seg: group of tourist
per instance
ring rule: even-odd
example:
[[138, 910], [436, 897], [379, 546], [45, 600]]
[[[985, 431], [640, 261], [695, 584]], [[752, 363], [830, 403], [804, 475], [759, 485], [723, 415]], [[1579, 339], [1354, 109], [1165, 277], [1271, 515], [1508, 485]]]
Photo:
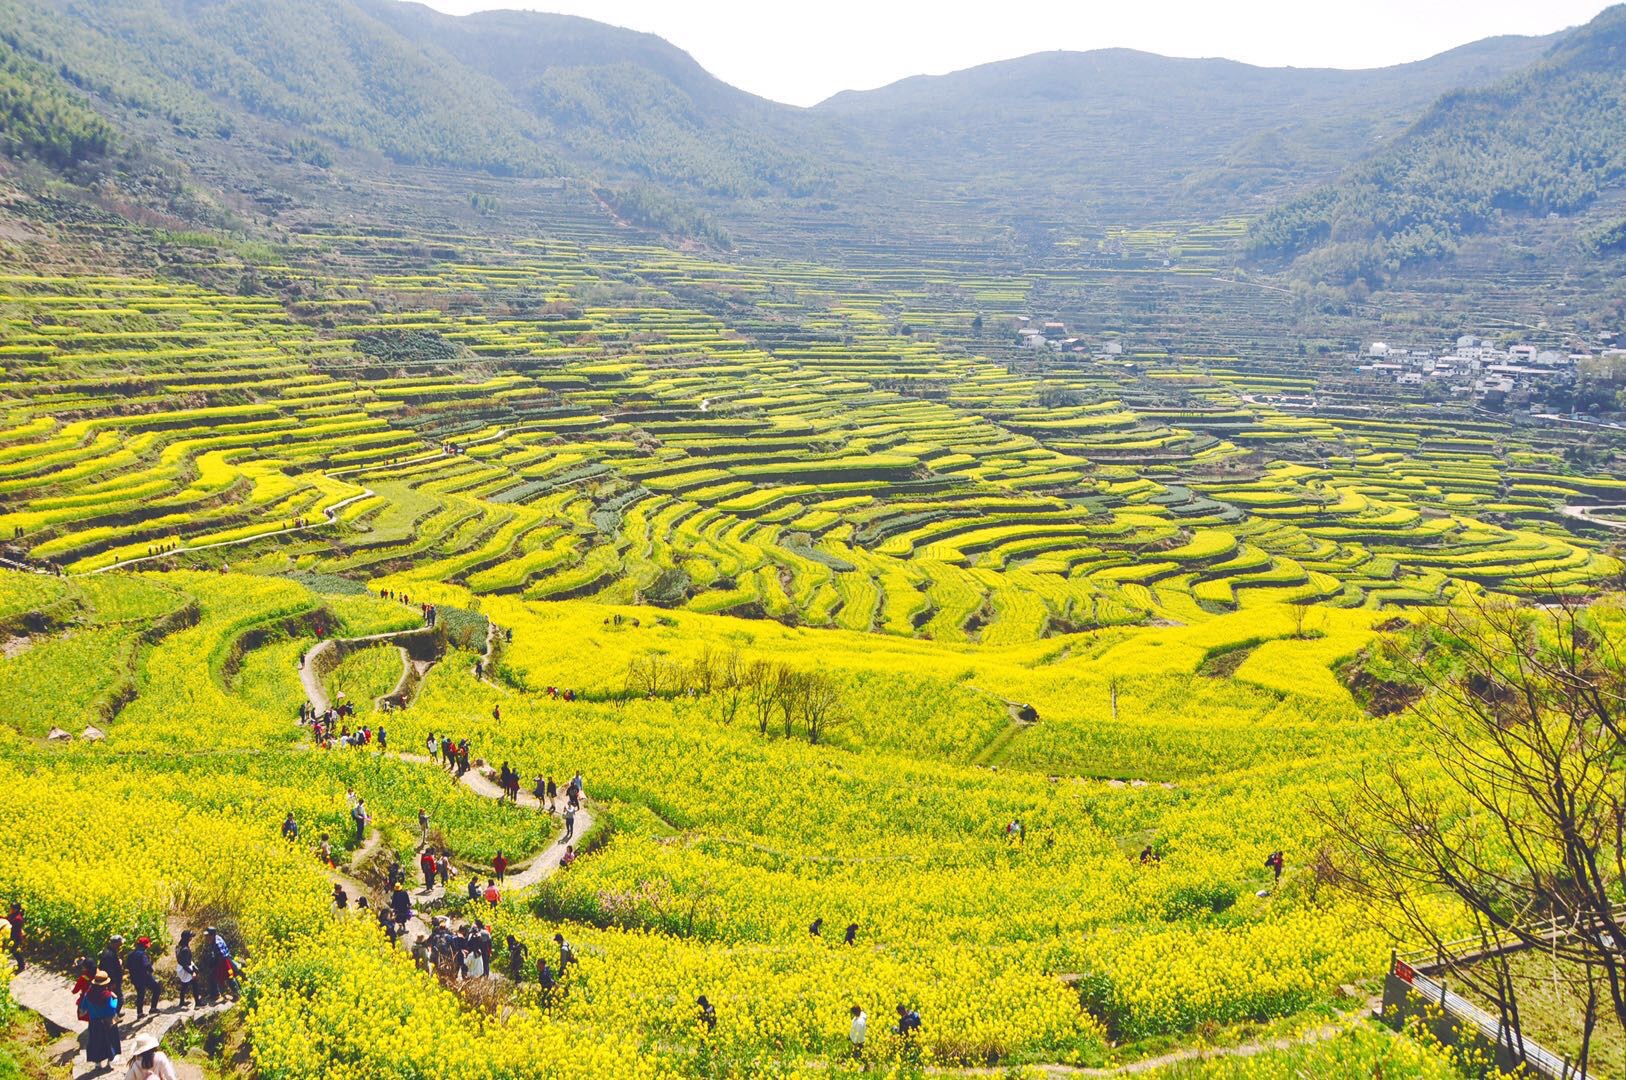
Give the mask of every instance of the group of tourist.
[[[123, 1053], [119, 1021], [127, 1009], [126, 984], [134, 992], [136, 1020], [157, 1012], [162, 990], [157, 974], [152, 940], [145, 936], [137, 937], [134, 948], [126, 953], [124, 937], [114, 935], [97, 958], [81, 957], [73, 963], [77, 977], [72, 989], [80, 1019], [87, 1024], [86, 1057], [91, 1064], [104, 1069]], [[179, 1008], [195, 1008], [215, 1004], [225, 997], [238, 1000], [241, 971], [224, 936], [214, 926], [205, 928], [200, 949], [193, 951], [194, 930], [183, 931], [174, 951]], [[155, 1062], [157, 1040], [142, 1035], [132, 1047], [132, 1076], [166, 1076]]]
[[443, 735], [438, 738], [431, 731], [426, 738], [426, 749], [432, 759], [438, 756], [443, 766], [455, 776], [461, 777], [468, 772], [470, 765], [470, 741], [466, 738], [455, 740], [448, 735]]
[[388, 731], [382, 724], [375, 729], [369, 724], [360, 725], [353, 732], [347, 724], [340, 724], [340, 718], [353, 714], [353, 709], [347, 702], [336, 709], [332, 709], [310, 721], [314, 746], [324, 749], [331, 749], [335, 746], [362, 748], [370, 747], [375, 744], [380, 751], [388, 752]]

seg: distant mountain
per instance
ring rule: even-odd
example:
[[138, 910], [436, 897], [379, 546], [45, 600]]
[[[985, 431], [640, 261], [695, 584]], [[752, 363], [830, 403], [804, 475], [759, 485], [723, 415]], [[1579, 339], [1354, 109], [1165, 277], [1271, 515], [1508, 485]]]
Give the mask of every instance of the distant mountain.
[[[1358, 165], [1336, 181], [1275, 208], [1252, 227], [1250, 249], [1257, 256], [1293, 259], [1311, 276], [1336, 281], [1380, 281], [1409, 263], [1450, 254], [1463, 237], [1495, 228], [1504, 219], [1578, 212], [1605, 193], [1626, 186], [1626, 5], [1616, 5], [1560, 40], [1529, 68], [1484, 88], [1447, 93], [1384, 152]], [[1599, 233], [1601, 244], [1618, 244], [1619, 226]]]
[[723, 195], [768, 192], [792, 196], [806, 194], [821, 182], [831, 139], [801, 111], [751, 95], [714, 78], [686, 53], [658, 37], [571, 16], [512, 11], [482, 12], [460, 17], [444, 15], [422, 5], [391, 0], [362, 0], [365, 10], [418, 46], [451, 54], [462, 66], [500, 83], [515, 103], [547, 127], [550, 138], [571, 161]]
[[1035, 205], [1064, 205], [1068, 199], [1093, 202], [1111, 219], [1179, 216], [1199, 207], [1242, 207], [1294, 185], [1334, 176], [1339, 169], [1384, 145], [1445, 91], [1492, 81], [1535, 60], [1553, 43], [1551, 38], [1498, 37], [1478, 42], [1417, 63], [1363, 71], [1255, 67], [1221, 59], [1176, 59], [1123, 49], [1038, 54], [944, 75], [913, 77], [875, 91], [840, 93], [815, 108], [860, 133], [877, 153], [884, 148], [909, 160], [920, 181], [948, 190], [1014, 190], [1035, 195]]
[[[255, 161], [345, 169], [349, 191], [364, 189], [381, 161], [503, 176], [572, 176], [607, 186], [606, 196], [627, 218], [701, 239], [723, 234], [698, 207], [766, 233], [793, 219], [801, 242], [843, 229], [849, 238], [907, 234], [909, 223], [965, 223], [1042, 238], [1085, 221], [1132, 222], [1255, 213], [1380, 151], [1444, 91], [1496, 81], [1540, 58], [1551, 39], [1493, 38], [1418, 63], [1371, 71], [1264, 69], [1222, 60], [1178, 60], [1123, 50], [1042, 54], [833, 98], [811, 110], [766, 101], [721, 82], [660, 38], [573, 17], [508, 11], [454, 17], [398, 0], [0, 0], [0, 40], [21, 63], [49, 73], [71, 101], [79, 91], [109, 120], [193, 167], [231, 156], [231, 166], [209, 172], [221, 186], [263, 189], [272, 181]], [[466, 201], [458, 182], [426, 177]]]

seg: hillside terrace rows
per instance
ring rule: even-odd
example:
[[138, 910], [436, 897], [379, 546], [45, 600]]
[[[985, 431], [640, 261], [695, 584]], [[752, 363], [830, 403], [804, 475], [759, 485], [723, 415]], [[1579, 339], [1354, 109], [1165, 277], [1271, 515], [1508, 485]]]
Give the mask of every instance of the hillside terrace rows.
[[[1427, 425], [1302, 416], [1250, 404], [1251, 372], [1191, 365], [1094, 364], [1032, 372], [895, 333], [880, 292], [830, 308], [787, 297], [783, 317], [739, 327], [641, 287], [613, 303], [579, 301], [603, 284], [563, 245], [489, 266], [458, 262], [330, 290], [336, 326], [325, 333], [287, 319], [275, 303], [178, 286], [170, 296], [121, 279], [6, 279], [6, 419], [0, 437], [0, 533], [30, 557], [90, 571], [161, 548], [254, 540], [221, 556], [359, 574], [400, 571], [535, 597], [595, 595], [951, 639], [1027, 640], [1064, 626], [1166, 615], [1196, 618], [1258, 597], [1360, 604], [1433, 600], [1456, 582], [1526, 593], [1585, 590], [1614, 564], [1562, 531], [1553, 502], [1608, 493], [1617, 482], [1569, 478], [1550, 454], [1499, 450], [1508, 432], [1488, 423], [1483, 438], [1438, 439]], [[356, 347], [379, 329], [434, 334], [463, 354], [457, 361], [366, 363]], [[712, 289], [762, 291], [760, 274], [712, 268]], [[632, 277], [649, 250], [619, 251]], [[839, 299], [842, 276], [825, 272], [818, 286]], [[518, 294], [569, 313], [527, 311]], [[458, 305], [396, 307], [454, 294]], [[923, 292], [895, 305], [930, 303]]]

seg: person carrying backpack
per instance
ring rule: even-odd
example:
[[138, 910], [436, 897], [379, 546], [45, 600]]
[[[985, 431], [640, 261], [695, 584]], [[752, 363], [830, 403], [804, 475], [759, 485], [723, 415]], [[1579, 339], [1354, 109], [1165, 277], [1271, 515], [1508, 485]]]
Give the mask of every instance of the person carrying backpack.
[[898, 1035], [908, 1038], [913, 1037], [920, 1029], [922, 1023], [919, 1012], [900, 1002], [896, 1009], [899, 1019], [894, 1031]]
[[573, 947], [564, 937], [561, 933], [556, 933], [553, 938], [559, 947], [559, 974], [561, 978], [567, 974], [570, 966], [577, 963], [577, 959]]
[[122, 1052], [121, 1038], [116, 1019], [122, 1003], [113, 990], [111, 976], [104, 970], [94, 975], [90, 986], [79, 999], [79, 1011], [87, 1018], [86, 1049], [86, 1060], [100, 1069], [107, 1069]]

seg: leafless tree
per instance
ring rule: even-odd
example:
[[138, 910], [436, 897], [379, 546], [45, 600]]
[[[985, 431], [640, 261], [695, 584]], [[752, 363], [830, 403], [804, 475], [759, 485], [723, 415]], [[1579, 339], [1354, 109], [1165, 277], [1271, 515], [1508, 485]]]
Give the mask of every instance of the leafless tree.
[[[1509, 601], [1477, 599], [1431, 618], [1420, 631], [1389, 641], [1392, 656], [1427, 688], [1415, 711], [1427, 749], [1414, 763], [1396, 762], [1364, 774], [1350, 796], [1317, 809], [1337, 840], [1333, 879], [1385, 911], [1394, 934], [1415, 939], [1443, 956], [1454, 979], [1497, 1003], [1509, 1049], [1522, 1058], [1518, 1003], [1506, 956], [1509, 949], [1534, 948], [1586, 975], [1594, 1009], [1601, 986], [1617, 1024], [1626, 1031], [1626, 928], [1615, 905], [1626, 885], [1626, 767], [1621, 738], [1626, 724], [1626, 670], [1607, 626], [1610, 621], [1567, 601], [1532, 610]], [[1441, 894], [1457, 899], [1477, 926], [1479, 963], [1450, 963], [1453, 949], [1437, 919]], [[1578, 1058], [1584, 1071], [1596, 1017], [1588, 1017]]]
[[779, 681], [776, 676], [774, 665], [759, 659], [746, 664], [744, 679], [752, 715], [760, 735], [766, 736], [770, 722], [778, 706]]
[[838, 683], [828, 675], [821, 673], [808, 673], [799, 680], [799, 700], [798, 707], [809, 743], [815, 745], [822, 741], [830, 728], [840, 723], [843, 718], [841, 712], [844, 696]]
[[719, 709], [720, 718], [725, 725], [731, 725], [737, 717], [747, 692], [746, 672], [749, 668], [738, 649], [732, 649], [717, 662], [717, 674]]
[[799, 703], [806, 677], [804, 674], [782, 664], [774, 666], [773, 673], [777, 703], [780, 711], [785, 739], [793, 737], [795, 724], [799, 711]]

